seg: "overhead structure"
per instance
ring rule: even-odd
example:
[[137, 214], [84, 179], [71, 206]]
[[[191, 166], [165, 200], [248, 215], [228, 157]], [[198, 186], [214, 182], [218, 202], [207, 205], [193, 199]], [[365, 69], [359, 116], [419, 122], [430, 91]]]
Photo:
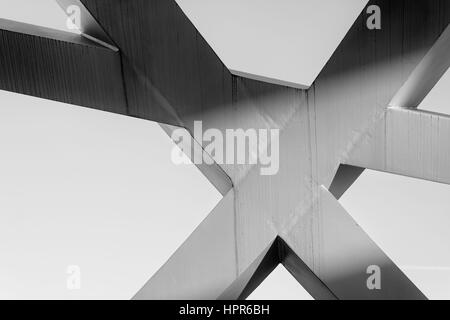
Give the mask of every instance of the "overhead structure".
[[[60, 0], [61, 6], [78, 5], [89, 18], [82, 27], [85, 37], [4, 20], [0, 20], [0, 89], [26, 94], [159, 122], [169, 131], [182, 126], [193, 134], [194, 120], [202, 121], [204, 129], [215, 128], [225, 133], [225, 129], [280, 129], [279, 173], [271, 176], [260, 176], [260, 164], [217, 164], [201, 170], [225, 197], [174, 254], [133, 298], [142, 299], [243, 299], [281, 262], [315, 299], [426, 299], [420, 291], [354, 221], [337, 200], [366, 167], [450, 184], [450, 118], [414, 109], [448, 68], [450, 5], [449, 0], [373, 0], [367, 6], [377, 5], [381, 11], [381, 29], [367, 28], [368, 12], [362, 12], [310, 88], [302, 89], [267, 83], [231, 73], [188, 19], [174, 0]], [[367, 284], [369, 266], [380, 266], [382, 287], [373, 290]]]

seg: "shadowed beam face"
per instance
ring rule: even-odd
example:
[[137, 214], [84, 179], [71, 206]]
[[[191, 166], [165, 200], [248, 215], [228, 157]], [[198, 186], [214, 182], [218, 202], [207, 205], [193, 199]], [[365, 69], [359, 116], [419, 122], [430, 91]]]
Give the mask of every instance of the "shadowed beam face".
[[[326, 249], [333, 240], [333, 236], [346, 238], [346, 232], [326, 235], [329, 216], [324, 210], [339, 210], [342, 223], [352, 220], [336, 206], [323, 206], [325, 196], [321, 185], [329, 186], [340, 163], [345, 162], [351, 151], [384, 112], [389, 102], [448, 25], [449, 5], [444, 1], [374, 1], [369, 4], [379, 6], [382, 14], [381, 29], [369, 30], [366, 22], [370, 15], [363, 11], [310, 90], [304, 91], [271, 85], [231, 75], [204, 40], [173, 1], [143, 1], [103, 3], [95, 0], [84, 0], [85, 4], [122, 51], [131, 115], [183, 126], [193, 133], [193, 120], [202, 120], [204, 130], [213, 127], [223, 132], [228, 128], [280, 129], [279, 171], [274, 176], [260, 176], [260, 165], [220, 165], [233, 181], [235, 227], [234, 252], [236, 279], [258, 260], [262, 252], [280, 235], [313, 272], [320, 277], [338, 298], [424, 298], [369, 238], [355, 226], [359, 247], [349, 246], [333, 247], [346, 261], [336, 258], [320, 259], [331, 252]], [[140, 298], [150, 297], [163, 288], [164, 279], [182, 285], [186, 278], [183, 271], [175, 272], [166, 265], [158, 273], [158, 278], [151, 279], [139, 294]], [[368, 290], [363, 276], [368, 268], [366, 264], [377, 265], [386, 270], [389, 281], [381, 292]], [[194, 261], [210, 261], [210, 256], [197, 253], [183, 261], [187, 266]], [[186, 255], [182, 246], [168, 263]], [[361, 248], [367, 248], [366, 255], [359, 259], [347, 259], [358, 255]], [[165, 106], [155, 99], [155, 92], [164, 97]], [[209, 239], [205, 237], [203, 241], [221, 242], [218, 238]], [[190, 279], [201, 277], [199, 273], [190, 275]], [[177, 298], [174, 291], [166, 295]], [[427, 21], [426, 26], [416, 21]], [[196, 237], [195, 232], [187, 243]], [[433, 19], [438, 15], [445, 19]], [[213, 295], [204, 298], [218, 298]]]
[[[330, 292], [330, 296], [340, 299], [425, 298], [418, 290], [368, 237], [342, 208], [327, 190], [340, 164], [350, 159], [352, 152], [383, 117], [388, 104], [449, 24], [450, 4], [447, 0], [426, 1], [382, 0], [369, 2], [381, 10], [380, 30], [367, 28], [368, 13], [362, 12], [317, 79], [309, 90], [299, 90], [232, 76], [174, 1], [160, 0], [109, 1], [95, 0], [81, 0], [120, 50], [129, 115], [187, 128], [194, 137], [194, 120], [201, 120], [204, 130], [213, 128], [225, 134], [226, 129], [279, 129], [279, 169], [272, 175], [261, 176], [261, 164], [218, 164], [231, 180], [233, 187], [218, 206], [135, 297], [144, 299], [151, 298], [219, 298], [229, 287], [245, 289], [248, 280], [261, 269], [257, 267], [277, 237], [281, 238], [298, 258], [290, 261], [302, 261]], [[376, 265], [381, 271], [383, 287], [374, 290], [367, 285], [367, 269]], [[242, 295], [235, 289], [235, 298]], [[316, 298], [324, 297], [311, 292]]]
[[2, 19], [0, 19], [0, 89], [93, 108], [126, 115], [127, 109], [122, 77], [120, 57], [119, 53], [106, 48], [75, 34]]

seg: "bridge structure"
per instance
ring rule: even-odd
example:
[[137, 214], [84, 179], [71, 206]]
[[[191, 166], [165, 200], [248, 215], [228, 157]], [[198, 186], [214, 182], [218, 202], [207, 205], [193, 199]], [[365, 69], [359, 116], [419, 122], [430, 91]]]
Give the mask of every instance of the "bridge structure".
[[[222, 200], [171, 257], [135, 295], [134, 299], [245, 299], [280, 262], [315, 299], [427, 299], [420, 291], [339, 204], [338, 200], [366, 168], [450, 184], [450, 117], [420, 110], [416, 108], [450, 66], [450, 2], [446, 0], [370, 0], [368, 6], [377, 5], [381, 11], [381, 29], [372, 30], [367, 27], [367, 11], [363, 10], [310, 87], [296, 87], [250, 75], [232, 73], [215, 53], [174, 0], [57, 0], [65, 10], [73, 4], [81, 8], [81, 35], [73, 34], [6, 20], [0, 20], [0, 89], [158, 122], [169, 133], [182, 126], [192, 133], [194, 121], [202, 121], [204, 129], [280, 129], [280, 167], [277, 175], [261, 176], [258, 164], [227, 164], [199, 165], [199, 169], [223, 195]], [[367, 286], [369, 266], [379, 266], [382, 286], [374, 289]], [[149, 243], [148, 255], [153, 244]]]

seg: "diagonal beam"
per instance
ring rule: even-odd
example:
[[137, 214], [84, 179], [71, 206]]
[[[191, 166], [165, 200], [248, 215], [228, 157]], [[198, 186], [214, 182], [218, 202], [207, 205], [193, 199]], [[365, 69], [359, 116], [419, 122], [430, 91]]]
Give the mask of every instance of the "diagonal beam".
[[393, 98], [389, 105], [393, 107], [410, 108], [417, 108], [423, 100], [449, 68], [450, 64], [450, 55], [447, 53], [450, 52], [450, 25], [443, 33], [410, 75], [406, 82]]
[[[232, 76], [174, 1], [117, 1], [81, 0], [122, 51], [127, 93], [131, 115], [185, 127], [192, 133], [193, 120], [203, 120], [204, 129], [215, 128], [223, 131], [228, 128], [277, 128], [281, 130], [280, 143], [280, 173], [274, 176], [262, 178], [257, 172], [258, 168], [238, 165], [222, 166], [235, 187], [234, 227], [227, 232], [235, 234], [236, 254], [236, 278], [254, 262], [277, 234], [285, 235], [289, 229], [289, 245], [301, 259], [333, 292], [337, 298], [351, 298], [360, 293], [362, 297], [377, 298], [376, 294], [369, 295], [359, 282], [356, 288], [350, 281], [362, 279], [361, 271], [352, 269], [355, 265], [343, 263], [333, 257], [333, 251], [322, 251], [321, 247], [332, 247], [349, 260], [349, 253], [355, 254], [353, 239], [361, 240], [375, 262], [386, 263], [389, 275], [398, 276], [395, 287], [378, 295], [384, 297], [423, 297], [364, 233], [349, 219], [340, 220], [342, 227], [349, 229], [354, 237], [334, 238], [336, 230], [322, 233], [320, 227], [332, 228], [330, 223], [322, 224], [322, 212], [313, 205], [322, 192], [320, 185], [330, 185], [337, 167], [376, 119], [447, 26], [450, 12], [448, 1], [441, 0], [433, 1], [382, 0], [370, 2], [381, 7], [383, 14], [383, 28], [379, 31], [367, 30], [366, 25], [367, 14], [362, 13], [321, 73], [310, 90], [303, 91]], [[164, 292], [167, 297], [179, 297], [171, 279], [175, 279], [184, 292], [190, 286], [191, 295], [196, 297], [196, 288], [201, 296], [207, 289], [211, 298], [217, 297], [216, 281], [211, 276], [209, 288], [203, 281], [200, 288], [190, 279], [199, 279], [198, 275], [191, 276], [191, 268], [183, 269], [179, 266], [195, 257], [195, 253], [183, 254], [183, 248], [140, 292], [151, 292], [138, 297], [152, 297], [152, 291], [169, 282], [170, 290]], [[351, 277], [338, 277], [328, 268], [340, 268]], [[339, 239], [342, 247], [333, 247], [332, 242]], [[319, 253], [330, 255], [330, 260], [320, 258]], [[424, 27], [416, 22], [425, 20], [430, 21]], [[297, 228], [290, 228], [295, 221], [301, 221]], [[307, 215], [307, 207], [315, 209]], [[329, 270], [322, 278], [321, 270]], [[337, 206], [331, 201], [330, 210]], [[361, 268], [365, 260], [355, 266]], [[225, 282], [233, 282], [231, 275]], [[231, 266], [226, 264], [227, 273]]]
[[118, 49], [106, 33], [86, 8], [81, 2], [80, 0], [56, 0], [59, 6], [64, 10], [66, 14], [69, 14], [73, 8], [77, 8], [79, 11], [79, 24], [77, 27], [79, 28], [82, 35], [91, 40], [114, 51], [118, 51]]
[[280, 260], [283, 265], [313, 298], [317, 300], [336, 300], [337, 296], [327, 287], [307, 265], [289, 246], [283, 239], [279, 238], [279, 248]]
[[433, 181], [450, 184], [450, 147], [448, 143], [450, 135], [450, 117], [441, 114], [411, 109], [389, 108], [376, 125], [373, 130], [355, 149], [348, 160], [347, 164]]
[[[226, 129], [241, 128], [245, 130], [251, 128], [255, 129], [280, 128], [284, 127], [296, 110], [305, 100], [305, 91], [233, 76], [174, 0], [167, 1], [157, 0], [139, 0], [124, 2], [120, 1], [80, 0], [86, 7], [120, 49], [123, 57], [124, 74], [130, 115], [137, 117], [186, 128], [194, 136], [193, 120], [201, 120], [205, 131], [210, 128], [220, 129], [224, 134]], [[235, 185], [247, 174], [251, 166], [219, 164]], [[130, 15], [135, 18], [129, 20]]]
[[416, 68], [431, 50], [450, 23], [450, 2], [445, 0], [417, 0], [413, 1], [403, 0], [371, 0], [368, 5], [378, 5], [381, 11], [381, 30], [369, 30], [366, 25], [369, 16], [364, 9], [319, 75], [308, 94], [314, 133], [313, 145], [317, 159], [317, 181], [329, 188], [334, 177], [337, 166], [345, 160], [358, 142], [368, 131], [385, 111], [391, 100], [408, 80]]
[[[193, 137], [187, 133], [190, 137], [190, 141], [182, 141], [177, 143], [177, 146], [184, 150], [190, 150], [190, 159], [197, 167], [202, 173], [215, 187], [220, 193], [224, 196], [230, 191], [233, 186], [231, 180], [219, 165], [217, 165], [211, 157]], [[161, 128], [171, 137], [173, 137], [173, 132], [182, 128], [178, 127], [164, 124], [160, 124]], [[205, 157], [209, 159], [208, 163], [203, 162], [201, 163], [196, 163], [196, 159], [205, 159]]]
[[[236, 243], [234, 206], [235, 208], [234, 190], [231, 190], [185, 242], [149, 281], [139, 291], [133, 299], [218, 299], [224, 294], [231, 295], [236, 298], [235, 294], [239, 294], [239, 287], [244, 287], [264, 257], [272, 244], [267, 242], [266, 248], [259, 252], [255, 252], [253, 262], [244, 268], [245, 272], [238, 269], [238, 256]], [[226, 291], [234, 284], [235, 289]]]
[[105, 48], [78, 35], [60, 31], [12, 21], [0, 19], [0, 89], [97, 109], [126, 115], [127, 110], [121, 72], [120, 54]]
[[326, 286], [295, 253], [286, 243], [282, 238], [278, 237], [271, 245], [269, 249], [264, 250], [260, 258], [255, 261], [241, 276], [239, 280], [235, 281], [220, 298], [225, 300], [234, 299], [245, 299], [259, 286], [274, 269], [281, 263], [310, 295], [315, 299], [328, 300], [334, 300], [337, 298]]
[[124, 75], [129, 105], [130, 115], [163, 123], [185, 127], [189, 119], [203, 119], [205, 114], [232, 104], [232, 75], [174, 1], [154, 1], [142, 0], [126, 1], [80, 0], [87, 9], [100, 24], [112, 40], [120, 49], [123, 55]]
[[[295, 225], [285, 237], [286, 242], [300, 259], [306, 262], [313, 272], [338, 299], [427, 299], [420, 291], [373, 241], [367, 235], [325, 187], [321, 187], [319, 192], [318, 203], [307, 216], [302, 217], [302, 221]], [[307, 257], [305, 247], [299, 240], [298, 230], [306, 227], [305, 220], [309, 219], [312, 213], [321, 218], [314, 228], [314, 237], [318, 240], [314, 248], [314, 257], [311, 262]], [[367, 271], [369, 266], [378, 266], [380, 270], [381, 288], [376, 290], [369, 289], [367, 282], [369, 275]]]
[[349, 165], [341, 164], [338, 169], [334, 178], [329, 188], [330, 193], [337, 199], [339, 200], [344, 193], [345, 193], [364, 171], [364, 168], [357, 167]]
[[279, 242], [277, 237], [259, 256], [222, 294], [219, 298], [219, 300], [245, 300], [266, 278], [278, 265], [280, 263], [279, 258]]

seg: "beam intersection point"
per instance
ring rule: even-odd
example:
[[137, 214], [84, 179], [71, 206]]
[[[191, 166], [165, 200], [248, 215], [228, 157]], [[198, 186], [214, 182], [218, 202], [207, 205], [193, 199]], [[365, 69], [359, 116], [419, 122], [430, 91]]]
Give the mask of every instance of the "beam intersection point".
[[[209, 156], [216, 161], [211, 165], [198, 164], [199, 169], [223, 195], [223, 199], [170, 258], [135, 295], [133, 299], [245, 299], [280, 262], [315, 299], [427, 299], [421, 292], [339, 204], [338, 200], [366, 168], [410, 176], [450, 184], [450, 117], [416, 110], [419, 104], [448, 68], [450, 41], [450, 2], [446, 0], [371, 0], [360, 14], [310, 88], [228, 69], [174, 0], [57, 0], [64, 10], [73, 5], [80, 7], [85, 19], [81, 26], [83, 37], [0, 19], [0, 89], [20, 93], [158, 122], [171, 137], [180, 127], [187, 130], [195, 150], [190, 158]], [[200, 143], [195, 131], [195, 121], [201, 121], [204, 130], [214, 130], [225, 137], [227, 130], [268, 130], [279, 134], [278, 150], [273, 143], [269, 149], [278, 151], [279, 167], [275, 174], [263, 175], [264, 164], [260, 162], [221, 163]], [[373, 288], [368, 283], [368, 270], [375, 266], [381, 271], [382, 286]], [[374, 15], [381, 13], [379, 22]]]

